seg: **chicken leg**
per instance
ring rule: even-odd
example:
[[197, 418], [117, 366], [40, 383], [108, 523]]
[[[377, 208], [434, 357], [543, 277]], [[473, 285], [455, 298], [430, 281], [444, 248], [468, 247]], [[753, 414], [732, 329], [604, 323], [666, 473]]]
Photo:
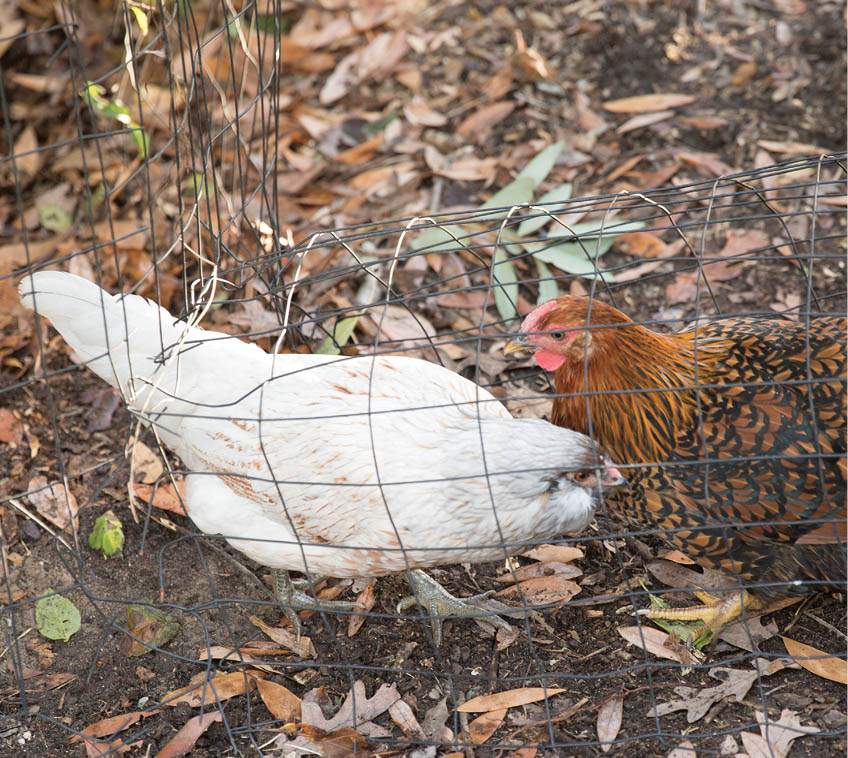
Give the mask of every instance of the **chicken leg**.
[[492, 595], [493, 590], [462, 599], [453, 596], [431, 577], [420, 569], [407, 571], [407, 577], [414, 594], [401, 599], [396, 607], [398, 612], [420, 604], [426, 611], [431, 623], [435, 644], [441, 646], [443, 617], [448, 616], [484, 618], [491, 623], [511, 632], [512, 628], [505, 620], [495, 613], [470, 604], [470, 601], [485, 599]]
[[359, 603], [348, 601], [342, 601], [320, 600], [296, 588], [287, 571], [283, 569], [272, 568], [272, 574], [275, 597], [283, 607], [284, 613], [290, 622], [298, 640], [301, 636], [301, 626], [298, 614], [298, 610], [325, 611], [350, 611], [363, 610]]
[[692, 631], [686, 645], [691, 645], [703, 639], [707, 633], [711, 634], [710, 639], [715, 639], [726, 625], [740, 616], [745, 611], [753, 612], [764, 608], [761, 600], [743, 589], [741, 592], [733, 592], [721, 601], [705, 591], [696, 591], [692, 593], [705, 604], [678, 608], [655, 608], [638, 610], [638, 614], [648, 618], [675, 621], [704, 621], [704, 626]]

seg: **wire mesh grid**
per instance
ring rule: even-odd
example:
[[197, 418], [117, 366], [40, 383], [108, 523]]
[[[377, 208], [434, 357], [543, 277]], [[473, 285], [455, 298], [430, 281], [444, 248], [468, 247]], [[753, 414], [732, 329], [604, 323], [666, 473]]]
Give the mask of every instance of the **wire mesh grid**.
[[[686, 738], [705, 754], [774, 718], [771, 676], [785, 666], [785, 656], [758, 648], [760, 624], [743, 611], [741, 645], [718, 644], [709, 659], [679, 643], [659, 658], [651, 624], [632, 612], [650, 605], [642, 558], [665, 544], [694, 544], [691, 525], [672, 514], [654, 523], [627, 521], [615, 494], [598, 503], [598, 520], [584, 531], [529, 523], [563, 490], [598, 492], [574, 479], [586, 474], [596, 486], [613, 465], [631, 480], [647, 465], [590, 449], [591, 461], [539, 450], [547, 440], [569, 446], [563, 432], [541, 422], [498, 430], [507, 410], [518, 417], [549, 418], [553, 398], [575, 399], [586, 408], [590, 438], [607, 439], [591, 399], [629, 393], [597, 386], [566, 392], [532, 361], [509, 361], [503, 350], [519, 329], [518, 317], [554, 295], [585, 295], [620, 308], [638, 324], [664, 334], [696, 325], [705, 335], [720, 317], [783, 318], [801, 328], [805, 375], [779, 381], [816, 395], [822, 385], [844, 397], [843, 336], [822, 369], [814, 343], [823, 314], [844, 314], [845, 154], [803, 158], [737, 175], [648, 191], [399, 219], [334, 229], [329, 214], [297, 245], [284, 225], [277, 164], [278, 32], [254, 36], [238, 23], [254, 6], [233, 14], [216, 34], [199, 34], [186, 7], [160, 8], [160, 28], [138, 49], [128, 35], [128, 61], [96, 78], [85, 67], [73, 5], [68, 4], [61, 27], [40, 31], [66, 40], [52, 55], [80, 94], [65, 140], [32, 149], [14, 149], [15, 104], [0, 86], [8, 153], [2, 161], [22, 217], [26, 209], [27, 159], [68, 163], [85, 177], [72, 231], [7, 249], [5, 286], [43, 269], [70, 272], [114, 292], [139, 292], [207, 333], [190, 332], [163, 312], [103, 299], [79, 335], [91, 366], [112, 350], [103, 373], [125, 377], [115, 394], [74, 359], [42, 318], [26, 355], [10, 333], [0, 406], [18, 409], [20, 435], [7, 450], [10, 491], [2, 494], [5, 679], [2, 707], [11, 740], [30, 730], [55, 750], [69, 739], [97, 756], [163, 743], [196, 712], [219, 722], [209, 754], [444, 754], [475, 750], [504, 714], [489, 706], [480, 719], [457, 707], [478, 695], [528, 689], [524, 715], [511, 714], [497, 749], [565, 755], [602, 748], [600, 732], [568, 723], [587, 704], [614, 715], [626, 693], [652, 725], [612, 738], [618, 750], [663, 755]], [[720, 680], [743, 668], [760, 716], [720, 728], [669, 721], [667, 706], [685, 671]], [[307, 593], [365, 599], [371, 591], [359, 577], [380, 576], [369, 613], [327, 608], [304, 619], [302, 647], [285, 634], [270, 583], [255, 578], [284, 551], [281, 567], [299, 571], [308, 561]], [[648, 461], [658, 470], [700, 467], [707, 511], [723, 464], [809, 464], [804, 474], [820, 480], [819, 501], [833, 491], [833, 464], [846, 459], [843, 445], [777, 454], [766, 446], [733, 456], [704, 447], [693, 459]], [[408, 568], [429, 567], [457, 596], [507, 586], [506, 603], [480, 602], [480, 626], [455, 618], [438, 646], [424, 605], [395, 612]], [[845, 533], [844, 493], [809, 512], [761, 509], [700, 526], [713, 534], [704, 553], [733, 553], [730, 531], [824, 526]], [[66, 643], [82, 666], [49, 665], [57, 653], [37, 643], [35, 601], [51, 590], [71, 599], [82, 613], [82, 629]], [[573, 566], [514, 557], [542, 544], [581, 547], [587, 561], [582, 594], [564, 605]], [[732, 566], [730, 583], [775, 595], [814, 586], [816, 579], [745, 570]], [[118, 511], [127, 540], [120, 557], [105, 560], [85, 543], [106, 508]], [[603, 646], [583, 656], [569, 650], [579, 613], [581, 635], [613, 605]], [[116, 720], [84, 734], [82, 702], [119, 694], [99, 712]], [[116, 130], [100, 83], [130, 99]], [[775, 389], [775, 377], [759, 375], [721, 385], [741, 391]], [[172, 428], [193, 418], [206, 442], [192, 449]], [[34, 523], [48, 534], [22, 567], [20, 549]], [[843, 574], [818, 577], [823, 589], [844, 583], [844, 549], [827, 557]], [[221, 440], [231, 446], [232, 468], [203, 460]], [[304, 699], [295, 708], [280, 701], [280, 683]], [[115, 216], [124, 203], [145, 209], [132, 222]], [[705, 583], [687, 573], [674, 589], [697, 590]], [[635, 648], [616, 635], [617, 626], [636, 628]], [[135, 87], [161, 72], [167, 88]], [[485, 623], [498, 609], [513, 631]], [[823, 751], [844, 727], [818, 734]], [[609, 324], [583, 321], [582, 338]], [[130, 639], [153, 653], [133, 659]], [[711, 421], [699, 405], [698, 429]], [[25, 324], [18, 309], [6, 324]], [[278, 634], [272, 649], [261, 629]], [[126, 359], [142, 343], [142, 360]], [[709, 390], [696, 376], [690, 390]], [[396, 363], [398, 355], [427, 362]]]

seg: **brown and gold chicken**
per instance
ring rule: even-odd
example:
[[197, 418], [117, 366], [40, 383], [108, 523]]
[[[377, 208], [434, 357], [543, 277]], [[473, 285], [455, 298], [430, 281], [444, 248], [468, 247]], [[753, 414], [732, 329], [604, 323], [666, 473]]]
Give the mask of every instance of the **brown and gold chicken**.
[[751, 591], [733, 592], [721, 603], [704, 593], [696, 593], [708, 606], [647, 612], [650, 617], [703, 621], [712, 633], [743, 612], [762, 608], [766, 598], [836, 587], [843, 591], [846, 580], [846, 319], [838, 316], [811, 316], [809, 322], [762, 318], [721, 318], [678, 333], [662, 334], [635, 323], [615, 308], [589, 298], [563, 297], [545, 303], [525, 317], [520, 335], [506, 350], [531, 349], [539, 366], [556, 374], [552, 422], [593, 436], [620, 464], [633, 464], [625, 473], [632, 487], [607, 499], [609, 509], [632, 524], [658, 530], [667, 541], [703, 565], [723, 572]]

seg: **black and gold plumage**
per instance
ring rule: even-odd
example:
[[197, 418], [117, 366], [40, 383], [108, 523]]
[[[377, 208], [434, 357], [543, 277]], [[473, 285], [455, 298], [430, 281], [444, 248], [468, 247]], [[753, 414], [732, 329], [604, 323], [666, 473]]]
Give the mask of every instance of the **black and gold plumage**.
[[648, 615], [705, 620], [713, 631], [746, 609], [761, 607], [763, 598], [816, 590], [829, 585], [844, 590], [846, 579], [846, 318], [835, 316], [811, 316], [808, 322], [766, 318], [724, 318], [676, 334], [662, 334], [636, 324], [615, 308], [589, 298], [565, 297], [545, 303], [526, 317], [520, 337], [507, 349], [531, 348], [542, 367], [556, 372], [553, 422], [592, 435], [619, 463], [636, 465], [625, 473], [632, 487], [607, 499], [608, 507], [633, 525], [658, 529], [666, 540], [704, 566], [724, 572], [753, 591], [709, 607]]

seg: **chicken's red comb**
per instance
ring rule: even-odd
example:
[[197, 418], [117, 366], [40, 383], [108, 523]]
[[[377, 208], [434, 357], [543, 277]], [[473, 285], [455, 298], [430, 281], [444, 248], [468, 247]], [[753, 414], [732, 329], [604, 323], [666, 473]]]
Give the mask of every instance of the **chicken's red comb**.
[[524, 319], [521, 326], [521, 332], [526, 334], [540, 331], [539, 326], [542, 320], [546, 315], [557, 307], [558, 301], [555, 299], [551, 299], [529, 313]]

